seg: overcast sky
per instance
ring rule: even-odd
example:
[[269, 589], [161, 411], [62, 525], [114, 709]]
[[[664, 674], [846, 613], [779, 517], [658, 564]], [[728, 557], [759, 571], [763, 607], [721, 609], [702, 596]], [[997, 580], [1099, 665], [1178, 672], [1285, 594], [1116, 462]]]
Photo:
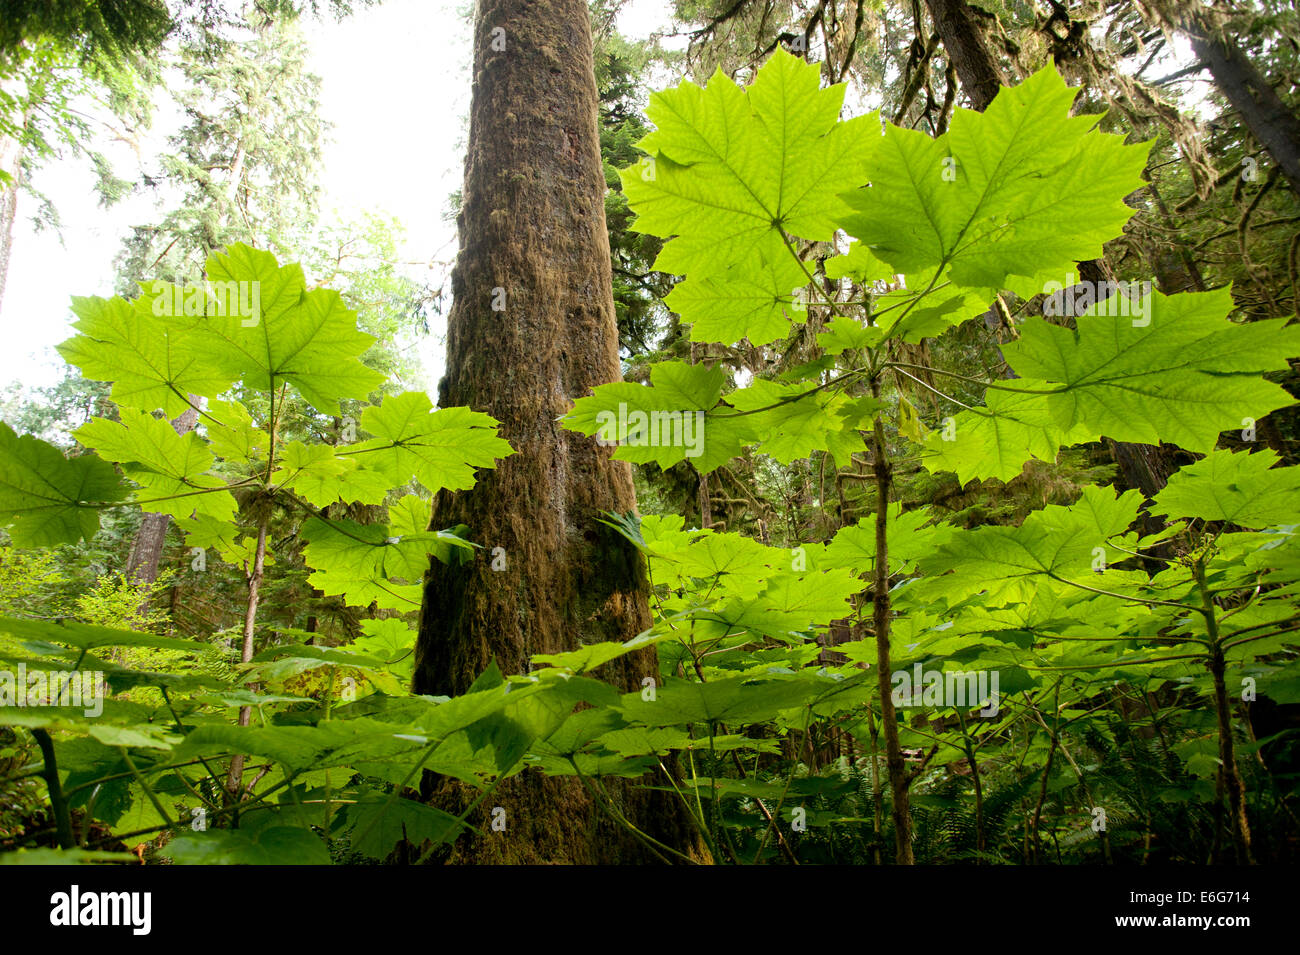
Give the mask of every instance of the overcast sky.
[[[321, 113], [332, 126], [324, 155], [324, 217], [355, 218], [366, 210], [396, 216], [408, 231], [402, 260], [415, 263], [444, 262], [455, 256], [455, 225], [444, 220], [450, 194], [462, 186], [463, 140], [470, 95], [471, 33], [464, 0], [387, 0], [381, 5], [360, 11], [342, 22], [310, 22], [306, 28], [312, 51], [310, 69], [322, 78]], [[33, 181], [55, 204], [63, 221], [60, 233], [33, 229], [34, 199], [21, 196], [10, 271], [0, 318], [4, 344], [0, 351], [0, 388], [16, 382], [28, 387], [48, 386], [61, 378], [64, 364], [52, 347], [70, 336], [68, 302], [71, 295], [111, 295], [114, 289], [113, 261], [131, 225], [150, 222], [158, 217], [151, 200], [143, 197], [103, 209], [98, 205], [92, 172], [85, 160], [71, 154], [42, 166]], [[637, 0], [622, 15], [619, 26], [628, 36], [644, 36], [663, 25], [662, 0]], [[442, 369], [442, 328], [420, 343], [427, 381], [435, 382]], [[140, 158], [121, 143], [106, 148], [123, 178], [134, 179], [141, 169]], [[141, 146], [146, 169], [171, 129], [164, 116]], [[444, 268], [410, 265], [404, 269], [418, 280], [440, 286]]]

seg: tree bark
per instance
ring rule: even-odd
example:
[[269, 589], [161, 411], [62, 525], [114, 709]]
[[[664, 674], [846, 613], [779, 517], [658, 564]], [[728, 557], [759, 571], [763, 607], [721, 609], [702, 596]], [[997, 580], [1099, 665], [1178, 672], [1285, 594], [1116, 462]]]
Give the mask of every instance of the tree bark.
[[[151, 583], [157, 579], [162, 554], [171, 517], [166, 514], [149, 512], [143, 514], [141, 524], [134, 539], [128, 558], [126, 574], [142, 582]], [[184, 435], [195, 427], [199, 414], [195, 407], [190, 407], [171, 423], [178, 435]], [[141, 613], [147, 608], [147, 603], [141, 607]], [[197, 398], [190, 396], [191, 402], [197, 402]]]
[[988, 46], [975, 14], [964, 0], [926, 0], [926, 5], [934, 22], [934, 28], [942, 40], [945, 51], [957, 74], [974, 110], [983, 112], [992, 101], [1004, 83], [1004, 78]]
[[1189, 19], [1182, 25], [1198, 59], [1206, 64], [1217, 85], [1256, 140], [1261, 144], [1289, 182], [1293, 190], [1300, 196], [1300, 117], [1283, 102], [1275, 89], [1234, 43], [1230, 42], [1221, 32], [1213, 30], [1201, 22]]
[[[6, 183], [0, 184], [0, 314], [2, 314], [3, 302], [11, 260], [14, 227], [16, 219], [18, 199], [22, 184], [22, 140], [16, 137], [0, 136], [0, 170], [12, 178]], [[24, 113], [21, 126], [25, 129], [28, 115]]]
[[[557, 420], [596, 385], [621, 380], [597, 126], [597, 100], [587, 8], [583, 0], [479, 0], [475, 21], [474, 81], [458, 261], [452, 276], [454, 303], [448, 319], [447, 372], [438, 389], [441, 407], [465, 405], [492, 415], [517, 453], [481, 475], [472, 490], [437, 495], [432, 526], [466, 525], [483, 550], [476, 559], [454, 567], [434, 561], [426, 577], [413, 683], [418, 693], [461, 694], [494, 659], [504, 674], [528, 673], [532, 655], [571, 650], [586, 643], [627, 640], [650, 627], [645, 570], [639, 553], [599, 520], [604, 511], [627, 513], [636, 507], [630, 467], [588, 437], [563, 429]], [[455, 862], [624, 863], [656, 859], [643, 842], [615, 824], [576, 779], [538, 777], [530, 769], [499, 787], [491, 799], [505, 810], [506, 831], [490, 831], [487, 805], [470, 818], [484, 835], [466, 835], [451, 849]], [[698, 857], [682, 812], [661, 793], [604, 784], [618, 810], [649, 836]], [[644, 678], [660, 679], [653, 650], [615, 660], [599, 675], [624, 690], [640, 689]], [[424, 790], [439, 806], [459, 808], [470, 796], [451, 780], [429, 779]]]

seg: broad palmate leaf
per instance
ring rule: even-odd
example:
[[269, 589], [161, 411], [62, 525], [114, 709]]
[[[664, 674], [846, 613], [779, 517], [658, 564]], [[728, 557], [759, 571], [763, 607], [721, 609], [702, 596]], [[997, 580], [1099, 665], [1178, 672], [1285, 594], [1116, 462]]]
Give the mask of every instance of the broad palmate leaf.
[[1253, 453], [1216, 450], [1200, 461], [1182, 468], [1171, 477], [1166, 487], [1156, 496], [1154, 511], [1172, 518], [1198, 518], [1209, 521], [1228, 521], [1245, 527], [1256, 528], [1300, 522], [1300, 467], [1274, 467], [1280, 458], [1272, 449], [1262, 449]]
[[1119, 441], [1153, 444], [1166, 443], [1203, 453], [1211, 451], [1221, 431], [1238, 429], [1295, 400], [1283, 388], [1261, 377], [1264, 372], [1287, 369], [1287, 357], [1300, 353], [1300, 327], [1286, 328], [1283, 319], [1239, 324], [1226, 319], [1233, 307], [1229, 289], [1166, 296], [1156, 291], [1135, 303], [1116, 296], [1094, 305], [1069, 329], [1037, 317], [1023, 323], [1019, 340], [1003, 346], [1004, 357], [1022, 379], [1004, 382], [988, 393], [986, 407], [958, 413], [948, 434], [933, 432], [927, 440], [926, 466], [932, 470], [955, 470], [962, 480], [978, 477], [1012, 478], [1030, 456], [1051, 461], [1061, 445], [1107, 437]]
[[838, 122], [845, 86], [820, 87], [818, 67], [778, 49], [746, 90], [718, 71], [703, 88], [688, 81], [652, 96], [646, 113], [656, 128], [638, 144], [650, 157], [622, 172], [623, 185], [641, 232], [669, 238], [656, 260], [656, 269], [686, 276], [668, 301], [686, 323], [694, 323], [693, 340], [732, 343], [746, 337], [758, 345], [784, 337], [792, 321], [802, 320], [791, 291], [808, 283], [804, 268], [795, 258], [793, 238], [828, 241], [848, 209], [839, 195], [864, 183], [869, 144], [880, 128], [875, 115]]
[[75, 542], [94, 535], [99, 527], [99, 511], [92, 505], [121, 501], [128, 491], [110, 464], [92, 453], [68, 458], [54, 446], [28, 435], [19, 436], [7, 425], [0, 421], [0, 519], [15, 522], [10, 530], [14, 543], [21, 547], [46, 546]]
[[1099, 257], [1103, 243], [1116, 236], [1134, 211], [1122, 202], [1127, 194], [1143, 186], [1141, 175], [1150, 144], [1124, 145], [1123, 137], [1097, 132], [1097, 116], [1070, 116], [1069, 108], [1076, 94], [1052, 68], [1044, 68], [1018, 86], [1003, 88], [984, 113], [958, 109], [946, 134], [935, 139], [919, 131], [890, 126], [871, 151], [870, 186], [844, 196], [854, 211], [838, 223], [897, 271], [906, 275], [938, 269], [959, 286], [996, 290], [1005, 287], [1009, 275], [1031, 276], [1048, 271], [1066, 272], [1077, 261]]

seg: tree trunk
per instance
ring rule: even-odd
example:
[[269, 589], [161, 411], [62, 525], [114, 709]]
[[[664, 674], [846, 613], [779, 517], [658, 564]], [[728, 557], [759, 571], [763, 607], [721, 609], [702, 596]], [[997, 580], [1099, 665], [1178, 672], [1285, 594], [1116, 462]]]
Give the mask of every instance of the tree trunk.
[[[466, 405], [494, 416], [517, 454], [484, 472], [472, 490], [438, 494], [432, 523], [437, 529], [463, 523], [483, 549], [476, 559], [455, 567], [434, 562], [426, 577], [413, 685], [418, 693], [461, 694], [494, 659], [504, 674], [527, 673], [532, 655], [571, 650], [585, 643], [627, 640], [650, 627], [645, 570], [639, 553], [599, 520], [602, 511], [630, 512], [635, 506], [631, 469], [590, 438], [563, 429], [557, 420], [596, 385], [621, 380], [604, 208], [605, 188], [597, 134], [597, 100], [587, 8], [583, 0], [480, 0], [476, 11], [474, 81], [458, 262], [452, 276], [454, 303], [448, 319], [447, 372], [438, 389], [441, 407]], [[451, 851], [452, 862], [627, 863], [657, 858], [640, 840], [616, 825], [576, 779], [538, 777], [530, 770], [497, 788], [491, 800], [505, 810], [506, 831], [491, 831], [487, 804], [469, 818], [485, 835], [465, 835]], [[680, 811], [661, 794], [606, 784], [611, 800], [638, 828], [670, 846], [697, 856]], [[627, 691], [660, 674], [653, 650], [616, 660], [599, 675]], [[434, 801], [456, 809], [468, 795], [446, 779], [425, 781]]]
[[1182, 26], [1198, 59], [1207, 65], [1217, 85], [1253, 136], [1265, 149], [1286, 178], [1295, 192], [1300, 196], [1300, 118], [1283, 102], [1274, 88], [1238, 48], [1220, 32], [1190, 18]]
[[974, 110], [983, 112], [1001, 89], [1004, 80], [973, 11], [963, 0], [925, 0], [936, 30], [942, 40], [947, 57], [954, 67]]
[[[3, 301], [11, 259], [13, 236], [19, 194], [22, 182], [22, 141], [18, 137], [0, 136], [0, 171], [12, 177], [7, 183], [0, 183], [0, 313], [2, 313]], [[24, 112], [22, 127], [26, 128], [27, 116]]]
[[[129, 554], [126, 571], [128, 575], [142, 582], [151, 583], [157, 579], [162, 554], [170, 521], [170, 515], [150, 512], [144, 514]], [[171, 422], [177, 434], [184, 435], [195, 427], [198, 417], [198, 409], [191, 407]], [[147, 603], [140, 608], [142, 613], [147, 607]], [[191, 402], [197, 402], [197, 398], [190, 396]]]

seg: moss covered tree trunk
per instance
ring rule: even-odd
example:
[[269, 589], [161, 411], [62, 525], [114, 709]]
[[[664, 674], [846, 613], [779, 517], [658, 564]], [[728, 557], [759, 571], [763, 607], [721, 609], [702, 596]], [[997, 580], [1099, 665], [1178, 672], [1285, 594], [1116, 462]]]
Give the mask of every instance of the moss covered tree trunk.
[[926, 5], [949, 58], [974, 109], [983, 112], [996, 96], [1004, 82], [1004, 78], [991, 51], [975, 11], [963, 0], [926, 0]]
[[[1241, 122], [1268, 154], [1296, 193], [1300, 196], [1300, 119], [1263, 72], [1239, 46], [1225, 17], [1228, 6], [1175, 0], [1145, 0], [1139, 5], [1147, 20], [1169, 31], [1177, 30], [1186, 35], [1199, 62], [1210, 71], [1216, 85], [1236, 112]], [[1282, 90], [1289, 79], [1283, 75]]]
[[[631, 470], [593, 440], [562, 428], [557, 420], [596, 385], [621, 379], [604, 206], [605, 187], [597, 130], [597, 100], [587, 8], [583, 0], [479, 0], [475, 20], [474, 80], [458, 260], [452, 279], [454, 302], [449, 318], [446, 375], [438, 388], [441, 406], [466, 405], [494, 416], [517, 453], [481, 475], [473, 490], [438, 496], [432, 526], [468, 525], [470, 537], [484, 547], [475, 561], [453, 568], [434, 562], [425, 582], [414, 685], [418, 693], [461, 694], [494, 659], [504, 674], [527, 673], [533, 654], [569, 650], [591, 642], [628, 640], [650, 626], [645, 574], [640, 555], [598, 520], [602, 511], [627, 512], [635, 507]], [[464, 835], [453, 850], [451, 862], [636, 862], [655, 858], [642, 841], [612, 823], [577, 780], [540, 778], [530, 770], [499, 788], [489, 802], [505, 809], [505, 832], [491, 830], [488, 804], [469, 817], [485, 836]], [[682, 817], [663, 796], [604, 784], [617, 809], [650, 835], [678, 849], [687, 843]], [[600, 675], [628, 691], [659, 675], [652, 651], [626, 656]], [[467, 797], [448, 780], [431, 781], [435, 803], [454, 805]]]

